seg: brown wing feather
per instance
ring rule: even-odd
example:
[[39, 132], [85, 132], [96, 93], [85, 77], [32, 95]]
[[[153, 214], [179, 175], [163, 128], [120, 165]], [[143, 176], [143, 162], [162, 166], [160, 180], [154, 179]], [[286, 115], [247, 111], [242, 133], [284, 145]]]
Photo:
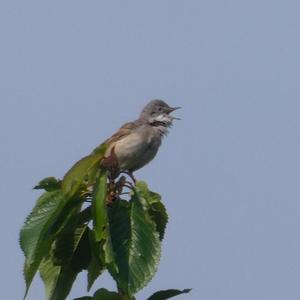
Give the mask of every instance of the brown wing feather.
[[105, 144], [109, 145], [130, 134], [132, 131], [134, 129], [140, 125], [138, 121], [133, 121], [135, 122], [129, 122], [124, 124], [118, 131], [105, 141]]

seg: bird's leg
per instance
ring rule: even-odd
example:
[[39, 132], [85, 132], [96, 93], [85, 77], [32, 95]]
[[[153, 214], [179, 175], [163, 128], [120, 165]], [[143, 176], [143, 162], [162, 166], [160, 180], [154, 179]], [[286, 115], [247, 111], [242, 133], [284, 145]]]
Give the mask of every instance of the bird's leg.
[[[101, 162], [101, 166], [109, 171], [108, 178], [109, 179], [108, 194], [107, 201], [109, 205], [119, 198], [119, 196], [122, 192], [124, 187], [126, 187], [130, 189], [130, 190], [134, 189], [134, 185], [136, 184], [136, 180], [132, 172], [128, 171], [121, 171], [117, 157], [115, 153], [115, 147], [112, 147], [110, 155], [108, 157], [104, 157]], [[122, 173], [123, 173], [129, 176], [133, 182], [127, 181], [125, 176], [121, 176], [117, 182], [114, 180]]]
[[116, 182], [115, 186], [115, 190], [120, 194], [122, 192], [123, 188], [126, 183], [126, 178], [125, 176], [121, 176], [117, 182]]
[[132, 193], [128, 192], [124, 192], [119, 195], [130, 195]]
[[128, 171], [122, 171], [121, 173], [127, 174], [131, 179], [133, 182], [135, 186], [136, 183], [136, 179], [133, 174], [132, 172]]
[[134, 189], [134, 186], [131, 182], [127, 181], [126, 181], [124, 185], [124, 187], [126, 187], [132, 190]]
[[116, 192], [120, 195], [121, 193], [122, 195], [123, 188], [126, 187], [132, 190], [134, 188], [133, 184], [129, 181], [127, 181], [125, 176], [121, 176], [119, 180], [116, 182], [115, 187]]

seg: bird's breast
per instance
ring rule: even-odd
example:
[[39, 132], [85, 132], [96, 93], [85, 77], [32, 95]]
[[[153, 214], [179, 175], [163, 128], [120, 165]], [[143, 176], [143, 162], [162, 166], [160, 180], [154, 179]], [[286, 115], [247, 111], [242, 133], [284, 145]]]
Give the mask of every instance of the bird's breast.
[[161, 143], [161, 138], [151, 132], [145, 131], [137, 131], [126, 136], [122, 138], [114, 143], [108, 148], [109, 152], [114, 146], [115, 153], [118, 159], [119, 164], [121, 169], [125, 170], [129, 170], [133, 171], [142, 167], [153, 159], [155, 156]]

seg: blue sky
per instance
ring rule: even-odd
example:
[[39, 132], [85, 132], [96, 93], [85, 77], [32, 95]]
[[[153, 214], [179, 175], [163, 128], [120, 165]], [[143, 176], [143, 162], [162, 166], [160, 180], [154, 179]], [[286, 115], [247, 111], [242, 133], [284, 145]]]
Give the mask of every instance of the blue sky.
[[[18, 231], [39, 194], [31, 189], [40, 179], [49, 176], [62, 177], [72, 164], [117, 130], [124, 122], [135, 119], [149, 99], [164, 98], [170, 105], [184, 107], [176, 114], [183, 119], [177, 122], [164, 142], [156, 159], [135, 175], [140, 179], [146, 180], [151, 188], [161, 194], [170, 216], [161, 262], [157, 275], [137, 299], [144, 299], [158, 289], [193, 287], [193, 292], [180, 299], [202, 300], [295, 300], [300, 298], [300, 241], [299, 237], [300, 217], [300, 144], [299, 140], [300, 10], [300, 2], [291, 0], [213, 1], [179, 0], [149, 1], [26, 1], [2, 0], [0, 6], [0, 34], [1, 38], [0, 61], [0, 166], [2, 205], [0, 224], [2, 240], [1, 259], [2, 297], [6, 299], [21, 299], [24, 289], [22, 274], [23, 255], [18, 246]], [[37, 276], [29, 295], [29, 300], [41, 300], [44, 294], [41, 282]], [[85, 295], [86, 278], [84, 273], [78, 280], [70, 298]], [[107, 275], [96, 283], [95, 288], [105, 287], [113, 289], [115, 285]]]

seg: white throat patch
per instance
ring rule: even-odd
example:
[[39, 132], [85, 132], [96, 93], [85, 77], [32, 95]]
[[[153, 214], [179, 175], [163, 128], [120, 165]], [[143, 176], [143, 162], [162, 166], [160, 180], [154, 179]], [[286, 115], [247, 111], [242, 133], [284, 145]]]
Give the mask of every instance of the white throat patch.
[[151, 123], [154, 122], [160, 122], [164, 123], [168, 126], [172, 124], [173, 119], [172, 116], [164, 114], [160, 114], [162, 115], [159, 115], [151, 119]]

